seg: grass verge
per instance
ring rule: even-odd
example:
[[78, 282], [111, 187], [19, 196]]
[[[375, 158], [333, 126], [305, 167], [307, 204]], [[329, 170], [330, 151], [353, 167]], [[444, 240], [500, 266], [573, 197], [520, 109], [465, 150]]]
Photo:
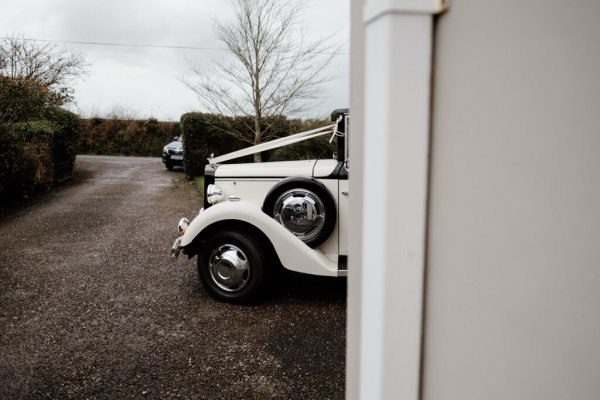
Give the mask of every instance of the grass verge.
[[198, 176], [194, 178], [194, 181], [197, 187], [198, 192], [201, 198], [205, 197], [204, 196], [204, 176]]

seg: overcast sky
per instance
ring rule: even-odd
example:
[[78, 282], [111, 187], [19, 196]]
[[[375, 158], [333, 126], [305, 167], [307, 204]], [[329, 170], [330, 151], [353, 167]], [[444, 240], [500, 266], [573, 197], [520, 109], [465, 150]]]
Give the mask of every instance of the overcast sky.
[[[217, 57], [225, 57], [227, 53], [216, 49], [222, 48], [213, 31], [213, 20], [226, 21], [233, 16], [228, 0], [99, 0], [93, 1], [71, 0], [0, 0], [0, 36], [19, 34], [27, 38], [42, 40], [191, 47], [207, 48], [202, 50], [63, 43], [56, 44], [83, 54], [89, 65], [88, 75], [75, 85], [75, 102], [71, 108], [82, 115], [105, 114], [118, 109], [142, 118], [151, 116], [163, 120], [177, 120], [184, 112], [201, 110], [199, 102], [193, 93], [180, 81], [181, 77], [191, 78], [188, 59], [200, 64], [209, 63]], [[324, 116], [335, 108], [348, 107], [349, 101], [349, 0], [308, 0], [300, 21], [306, 36], [316, 39], [334, 35], [335, 43], [342, 45], [341, 54], [335, 57], [326, 73], [336, 78], [322, 87], [322, 100], [305, 117]]]

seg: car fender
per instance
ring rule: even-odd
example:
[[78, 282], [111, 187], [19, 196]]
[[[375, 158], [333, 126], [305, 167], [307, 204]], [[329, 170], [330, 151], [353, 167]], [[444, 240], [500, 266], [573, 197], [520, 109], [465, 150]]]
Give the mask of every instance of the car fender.
[[192, 243], [196, 237], [213, 224], [227, 220], [242, 221], [255, 227], [265, 234], [270, 241], [277, 254], [282, 265], [287, 269], [304, 273], [326, 276], [338, 276], [338, 264], [327, 257], [318, 249], [311, 248], [304, 243], [285, 228], [267, 215], [258, 207], [254, 204], [241, 201], [227, 201], [229, 202], [218, 203], [200, 212], [187, 228], [181, 240], [181, 247], [184, 248]]

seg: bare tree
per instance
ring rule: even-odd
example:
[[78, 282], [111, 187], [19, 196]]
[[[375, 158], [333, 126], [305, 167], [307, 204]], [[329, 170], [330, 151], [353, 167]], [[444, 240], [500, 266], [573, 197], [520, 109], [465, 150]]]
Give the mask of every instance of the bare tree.
[[[247, 116], [253, 122], [246, 132], [227, 132], [239, 139], [255, 145], [270, 139], [269, 117], [280, 115], [297, 114], [306, 110], [310, 101], [317, 100], [319, 86], [330, 78], [323, 73], [325, 68], [336, 54], [337, 48], [329, 44], [329, 38], [313, 42], [305, 42], [297, 21], [302, 5], [301, 0], [231, 0], [236, 16], [231, 23], [216, 23], [216, 33], [234, 59], [230, 62], [218, 61], [208, 67], [191, 66], [197, 80], [183, 82], [197, 94], [200, 100], [211, 112], [228, 115]], [[260, 153], [256, 153], [254, 161], [261, 161]]]
[[36, 81], [57, 92], [68, 85], [75, 78], [82, 76], [86, 70], [86, 65], [84, 59], [81, 55], [64, 50], [53, 44], [29, 40], [17, 35], [14, 35], [0, 39], [0, 75], [12, 78], [17, 78]]
[[59, 106], [70, 100], [72, 91], [69, 86], [75, 78], [79, 77], [85, 73], [86, 65], [82, 56], [68, 52], [59, 48], [55, 45], [28, 40], [20, 36], [15, 35], [10, 37], [0, 38], [0, 123], [6, 125], [36, 117], [47, 106]]

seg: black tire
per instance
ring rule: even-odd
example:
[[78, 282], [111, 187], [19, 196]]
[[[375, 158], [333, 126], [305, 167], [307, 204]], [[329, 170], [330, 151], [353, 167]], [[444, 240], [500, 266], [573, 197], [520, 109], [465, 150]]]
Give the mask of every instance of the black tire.
[[174, 165], [171, 163], [167, 162], [166, 161], [165, 166], [168, 170], [172, 170], [174, 169]]
[[234, 303], [244, 303], [255, 299], [260, 292], [267, 278], [268, 261], [267, 252], [257, 237], [242, 231], [218, 231], [202, 245], [202, 249], [198, 256], [198, 269], [200, 281], [211, 296], [218, 300]]
[[[268, 194], [263, 204], [263, 211], [289, 230], [310, 247], [315, 248], [324, 242], [330, 235], [335, 227], [336, 219], [336, 209], [334, 200], [325, 186], [316, 180], [305, 178], [289, 178], [276, 185]], [[312, 208], [312, 221], [307, 215], [307, 206]]]

